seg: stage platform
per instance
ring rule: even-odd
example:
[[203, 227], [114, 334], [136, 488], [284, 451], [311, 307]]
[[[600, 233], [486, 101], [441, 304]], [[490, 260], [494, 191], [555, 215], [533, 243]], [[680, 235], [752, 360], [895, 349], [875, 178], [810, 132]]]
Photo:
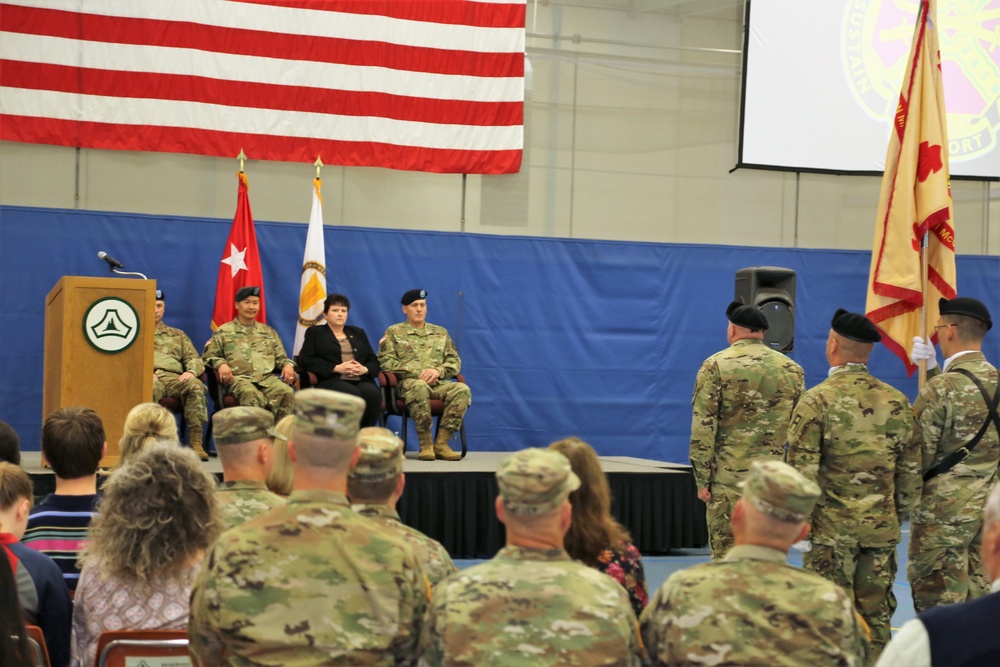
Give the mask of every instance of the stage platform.
[[[504, 527], [496, 518], [493, 505], [497, 492], [495, 472], [506, 452], [471, 452], [460, 462], [418, 461], [415, 452], [408, 452], [404, 467], [406, 487], [398, 508], [403, 521], [441, 542], [454, 558], [490, 558], [504, 544]], [[601, 463], [611, 486], [614, 514], [629, 530], [641, 553], [649, 555], [667, 554], [673, 549], [701, 548], [707, 544], [704, 504], [697, 499], [691, 466], [629, 457], [601, 457]], [[33, 480], [36, 496], [41, 497], [54, 490], [54, 476], [50, 469], [41, 467], [40, 452], [22, 452], [22, 464]], [[204, 464], [206, 470], [221, 479], [222, 468], [218, 460], [213, 458]]]

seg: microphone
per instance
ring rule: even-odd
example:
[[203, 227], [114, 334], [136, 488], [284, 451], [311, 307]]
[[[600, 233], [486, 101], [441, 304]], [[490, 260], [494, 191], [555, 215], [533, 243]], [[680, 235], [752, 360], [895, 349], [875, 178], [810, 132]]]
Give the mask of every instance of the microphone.
[[124, 265], [120, 262], [107, 254], [107, 253], [103, 251], [98, 251], [97, 256], [107, 262], [112, 270], [116, 268], [123, 269]]

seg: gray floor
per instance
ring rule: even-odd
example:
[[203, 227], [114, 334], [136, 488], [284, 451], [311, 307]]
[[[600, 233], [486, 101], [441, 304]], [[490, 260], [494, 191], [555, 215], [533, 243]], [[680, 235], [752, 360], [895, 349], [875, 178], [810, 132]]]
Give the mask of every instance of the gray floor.
[[[663, 584], [672, 573], [709, 560], [708, 548], [701, 550], [678, 550], [675, 554], [668, 556], [643, 556], [643, 563], [650, 595]], [[909, 522], [903, 524], [901, 541], [897, 548], [898, 569], [894, 587], [894, 592], [897, 602], [897, 607], [893, 617], [892, 627], [894, 632], [905, 622], [915, 617], [909, 585], [906, 578], [907, 551], [909, 540]], [[802, 553], [793, 549], [789, 556], [789, 562], [797, 566], [802, 565]], [[460, 560], [455, 563], [460, 569], [481, 562], [481, 560]]]

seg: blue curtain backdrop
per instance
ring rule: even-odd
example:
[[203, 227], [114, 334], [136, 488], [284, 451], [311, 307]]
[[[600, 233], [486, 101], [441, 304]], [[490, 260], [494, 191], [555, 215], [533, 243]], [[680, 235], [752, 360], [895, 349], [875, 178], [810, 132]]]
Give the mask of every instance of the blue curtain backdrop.
[[[690, 430], [690, 397], [696, 371], [706, 357], [726, 346], [724, 309], [733, 297], [735, 271], [746, 266], [785, 266], [798, 272], [795, 351], [790, 355], [805, 367], [808, 387], [826, 378], [824, 350], [831, 315], [837, 307], [863, 311], [869, 260], [868, 252], [613, 242], [326, 227], [328, 290], [346, 293], [352, 301], [349, 323], [364, 327], [374, 343], [389, 325], [402, 319], [398, 296], [416, 286], [429, 290], [429, 321], [448, 327], [460, 351], [474, 402], [466, 420], [471, 450], [514, 450], [577, 434], [603, 454], [686, 462]], [[100, 249], [156, 280], [167, 295], [166, 322], [186, 330], [198, 348], [209, 338], [216, 276], [231, 221], [0, 206], [0, 418], [14, 425], [26, 450], [38, 449], [41, 420], [45, 296], [62, 275], [111, 275], [96, 254]], [[306, 226], [259, 221], [255, 224], [262, 256], [269, 321], [290, 349], [293, 339]], [[958, 259], [959, 293], [984, 300], [1000, 322], [1000, 257], [963, 256]], [[879, 345], [872, 358], [873, 373], [914, 397], [917, 379], [907, 378], [902, 364]], [[1000, 333], [991, 332], [985, 354], [996, 363], [1000, 358]]]

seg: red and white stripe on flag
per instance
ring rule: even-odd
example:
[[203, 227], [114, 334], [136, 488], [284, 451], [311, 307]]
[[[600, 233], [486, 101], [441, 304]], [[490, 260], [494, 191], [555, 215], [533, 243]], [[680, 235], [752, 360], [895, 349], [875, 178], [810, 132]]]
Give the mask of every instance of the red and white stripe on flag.
[[422, 0], [414, 3], [389, 0], [171, 0], [165, 3], [124, 0], [11, 0], [0, 3], [0, 140], [107, 149], [177, 152], [232, 157], [242, 148], [251, 159], [313, 162], [318, 154], [328, 164], [448, 173], [511, 174], [520, 168], [523, 144], [525, 0]]

